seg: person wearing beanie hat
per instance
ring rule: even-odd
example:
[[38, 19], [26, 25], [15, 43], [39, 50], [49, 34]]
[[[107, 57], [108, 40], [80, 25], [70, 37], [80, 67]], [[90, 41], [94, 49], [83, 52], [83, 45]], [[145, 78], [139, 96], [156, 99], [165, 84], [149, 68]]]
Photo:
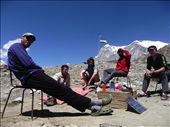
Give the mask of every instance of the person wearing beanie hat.
[[8, 51], [8, 66], [9, 70], [13, 72], [17, 79], [19, 79], [22, 85], [30, 88], [42, 90], [45, 93], [56, 98], [65, 102], [69, 105], [78, 110], [84, 113], [86, 109], [90, 109], [91, 111], [91, 115], [94, 116], [105, 115], [110, 114], [114, 111], [111, 109], [107, 109], [102, 107], [112, 102], [112, 97], [108, 96], [102, 99], [92, 100], [89, 98], [81, 95], [75, 92], [70, 88], [64, 85], [62, 85], [54, 79], [46, 74], [42, 68], [36, 64], [34, 62], [31, 57], [27, 54], [26, 48], [30, 47], [31, 45], [36, 39], [35, 35], [31, 33], [25, 33], [21, 38], [21, 43], [16, 43], [10, 46], [9, 50]]

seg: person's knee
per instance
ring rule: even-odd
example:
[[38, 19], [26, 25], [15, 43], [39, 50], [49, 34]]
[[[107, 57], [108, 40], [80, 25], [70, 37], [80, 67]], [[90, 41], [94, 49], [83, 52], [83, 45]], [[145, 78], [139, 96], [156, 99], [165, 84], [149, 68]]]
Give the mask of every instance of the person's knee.
[[108, 74], [107, 70], [104, 70], [103, 73], [103, 75]]
[[166, 71], [165, 73], [168, 79], [169, 82], [170, 80], [170, 70]]
[[167, 78], [166, 72], [165, 71], [160, 73], [160, 78], [163, 79]]
[[122, 72], [123, 77], [127, 77], [128, 75], [128, 73], [124, 72], [123, 74]]
[[97, 74], [94, 78], [95, 83], [96, 82], [99, 82], [100, 80], [99, 74], [98, 76]]
[[152, 77], [148, 77], [146, 73], [144, 75], [144, 81], [146, 79], [150, 79]]
[[83, 75], [83, 79], [87, 79], [89, 75], [88, 74], [87, 72], [83, 72], [82, 77]]

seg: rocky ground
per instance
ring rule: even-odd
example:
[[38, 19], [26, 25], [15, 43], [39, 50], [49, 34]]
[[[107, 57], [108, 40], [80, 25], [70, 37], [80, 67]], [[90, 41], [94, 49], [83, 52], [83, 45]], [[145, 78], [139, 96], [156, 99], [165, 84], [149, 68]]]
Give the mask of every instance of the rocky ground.
[[[145, 97], [141, 98], [138, 98], [138, 100], [141, 104], [147, 108], [147, 110], [141, 114], [138, 114], [131, 111], [127, 111], [124, 109], [113, 109], [114, 111], [112, 115], [104, 116], [93, 117], [90, 115], [88, 110], [84, 113], [79, 112], [66, 104], [53, 106], [54, 107], [48, 107], [44, 106], [44, 110], [42, 112], [40, 109], [40, 102], [39, 98], [40, 94], [36, 93], [35, 102], [35, 118], [32, 122], [30, 115], [31, 104], [31, 100], [29, 91], [27, 91], [24, 106], [24, 113], [21, 117], [20, 112], [20, 102], [14, 102], [15, 98], [21, 97], [21, 90], [16, 90], [13, 94], [11, 98], [3, 119], [1, 119], [1, 127], [99, 127], [103, 125], [101, 124], [107, 123], [107, 127], [119, 126], [126, 127], [170, 127], [170, 98], [166, 101], [160, 100], [160, 95], [154, 95], [149, 98]], [[142, 85], [143, 76], [145, 69], [146, 64], [132, 62], [130, 71], [129, 76], [131, 79], [131, 84], [134, 86], [133, 89], [136, 90], [140, 89]], [[1, 66], [1, 107], [1, 113], [4, 106], [5, 101], [9, 91], [10, 87], [9, 73], [5, 65]], [[80, 86], [80, 79], [79, 74], [81, 67], [82, 69], [83, 64], [76, 64], [74, 65], [70, 65], [71, 83], [72, 87], [76, 87]], [[100, 72], [102, 78], [102, 70], [109, 68], [114, 67], [113, 63], [97, 62]], [[57, 67], [44, 67], [46, 73], [52, 76], [59, 71], [60, 67], [56, 66]], [[93, 98], [97, 98], [96, 92], [92, 92], [86, 96]], [[154, 91], [155, 86], [155, 82], [151, 82], [149, 89]], [[19, 83], [18, 80], [14, 79], [14, 83]], [[126, 81], [125, 79], [121, 79], [122, 82]]]

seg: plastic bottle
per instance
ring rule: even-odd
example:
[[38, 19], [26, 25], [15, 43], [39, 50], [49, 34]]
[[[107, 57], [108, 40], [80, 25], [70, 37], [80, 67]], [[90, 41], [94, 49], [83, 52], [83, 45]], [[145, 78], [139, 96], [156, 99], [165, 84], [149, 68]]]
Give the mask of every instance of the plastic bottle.
[[102, 87], [102, 92], [106, 92], [106, 84], [103, 84]]
[[110, 85], [110, 91], [113, 92], [115, 91], [115, 86], [114, 82], [111, 82]]

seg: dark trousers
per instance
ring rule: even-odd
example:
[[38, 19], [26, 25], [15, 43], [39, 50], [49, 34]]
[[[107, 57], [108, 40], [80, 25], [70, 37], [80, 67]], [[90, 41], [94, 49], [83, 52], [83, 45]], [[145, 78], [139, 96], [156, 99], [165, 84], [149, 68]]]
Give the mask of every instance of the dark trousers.
[[28, 87], [34, 88], [35, 89], [39, 89], [43, 91], [43, 92], [56, 98], [62, 100], [67, 103], [67, 104], [80, 111], [83, 112], [88, 108], [89, 108], [90, 102], [91, 104], [91, 99], [80, 95], [73, 91], [72, 90], [72, 89], [68, 87], [57, 83], [57, 81], [52, 78], [44, 73], [38, 73], [36, 74], [32, 74], [27, 80], [24, 85]]
[[151, 78], [159, 78], [161, 82], [162, 86], [162, 89], [164, 93], [168, 92], [169, 88], [168, 87], [168, 78], [165, 72], [160, 72], [162, 73], [152, 75], [151, 77], [147, 77], [145, 73], [143, 83], [142, 91], [145, 92], [147, 91], [150, 81]]
[[127, 73], [123, 71], [116, 71], [113, 69], [106, 69], [105, 71], [104, 69], [103, 76], [103, 80], [102, 78], [101, 82], [106, 84], [107, 83], [114, 77], [126, 77], [127, 75]]
[[168, 78], [168, 81], [170, 81], [170, 70], [168, 70], [165, 72]]

